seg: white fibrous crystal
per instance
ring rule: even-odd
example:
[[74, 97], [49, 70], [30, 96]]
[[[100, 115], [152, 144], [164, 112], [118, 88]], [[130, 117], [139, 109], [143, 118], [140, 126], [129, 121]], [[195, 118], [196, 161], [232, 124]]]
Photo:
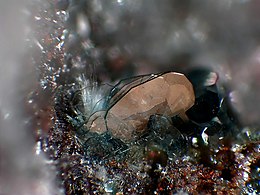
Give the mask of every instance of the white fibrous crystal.
[[83, 110], [86, 117], [90, 116], [90, 115], [99, 110], [102, 110], [104, 106], [105, 97], [98, 85], [97, 82], [86, 79], [84, 75], [80, 75], [77, 80], [79, 84], [80, 88], [80, 91], [83, 104]]

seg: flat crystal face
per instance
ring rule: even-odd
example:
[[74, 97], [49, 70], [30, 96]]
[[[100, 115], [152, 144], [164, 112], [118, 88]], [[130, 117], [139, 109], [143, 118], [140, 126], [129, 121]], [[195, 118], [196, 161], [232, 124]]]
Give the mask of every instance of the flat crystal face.
[[115, 104], [122, 98], [131, 90], [135, 87], [143, 84], [160, 76], [162, 74], [147, 74], [149, 75], [144, 75], [138, 76], [131, 78], [127, 78], [123, 79], [116, 84], [111, 90], [108, 97], [107, 103], [109, 108], [113, 107], [114, 103]]

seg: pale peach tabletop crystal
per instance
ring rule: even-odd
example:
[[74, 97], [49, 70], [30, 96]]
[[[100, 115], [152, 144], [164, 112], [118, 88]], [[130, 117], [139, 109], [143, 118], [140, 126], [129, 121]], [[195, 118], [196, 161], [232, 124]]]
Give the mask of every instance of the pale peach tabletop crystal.
[[113, 136], [124, 141], [132, 141], [135, 137], [135, 136], [140, 134], [146, 130], [147, 124], [150, 116], [156, 114], [170, 117], [178, 115], [184, 119], [186, 118], [185, 112], [194, 105], [195, 97], [192, 84], [190, 82], [182, 73], [170, 72], [168, 73], [162, 74], [150, 80], [139, 85], [134, 86], [107, 111], [99, 111], [92, 115], [86, 125], [90, 131], [95, 132], [102, 133], [109, 130]]

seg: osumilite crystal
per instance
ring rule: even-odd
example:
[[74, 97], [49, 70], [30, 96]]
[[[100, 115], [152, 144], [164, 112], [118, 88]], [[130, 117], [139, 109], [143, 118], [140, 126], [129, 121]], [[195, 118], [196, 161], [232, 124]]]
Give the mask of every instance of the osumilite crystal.
[[105, 111], [96, 113], [90, 119], [87, 124], [88, 130], [95, 132], [102, 133], [108, 130], [115, 137], [125, 141], [132, 141], [137, 136], [144, 132], [147, 128], [147, 124], [150, 116], [155, 114], [173, 117], [177, 114], [185, 120], [186, 118], [185, 112], [194, 105], [195, 97], [192, 84], [190, 82], [183, 74], [174, 72], [168, 72], [141, 84], [133, 87], [107, 111], [105, 116]]

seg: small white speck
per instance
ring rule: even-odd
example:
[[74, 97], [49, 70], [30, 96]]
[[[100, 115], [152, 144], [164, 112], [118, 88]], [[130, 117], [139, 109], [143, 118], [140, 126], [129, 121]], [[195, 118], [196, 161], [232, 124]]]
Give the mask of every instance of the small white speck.
[[37, 16], [33, 17], [36, 19], [34, 20], [38, 20], [36, 21], [41, 20], [41, 17]]
[[36, 155], [39, 155], [41, 152], [41, 143], [42, 142], [38, 141], [35, 146], [35, 151]]
[[42, 50], [44, 49], [43, 46], [39, 43], [40, 42], [36, 40], [34, 41], [38, 47]]
[[117, 0], [117, 1], [119, 5], [123, 5], [123, 0]]
[[195, 137], [193, 137], [192, 140], [192, 144], [194, 147], [198, 147], [198, 139]]
[[203, 140], [206, 145], [208, 145], [208, 135], [204, 132], [207, 130], [207, 126], [206, 129], [205, 127], [201, 135]]
[[141, 102], [141, 104], [147, 104], [147, 102], [146, 101], [142, 99]]
[[247, 172], [243, 172], [243, 177], [246, 182], [249, 178], [249, 176]]
[[10, 113], [6, 113], [4, 116], [4, 119], [8, 119], [10, 117]]

